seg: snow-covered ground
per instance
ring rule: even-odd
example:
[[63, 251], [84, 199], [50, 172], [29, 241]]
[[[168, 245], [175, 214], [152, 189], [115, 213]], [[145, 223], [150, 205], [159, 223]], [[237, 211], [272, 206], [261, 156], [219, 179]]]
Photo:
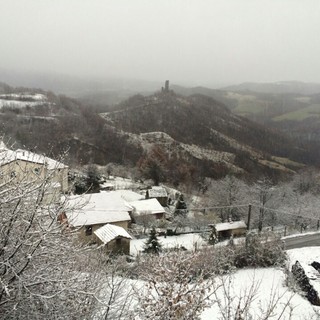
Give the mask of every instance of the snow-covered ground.
[[45, 102], [41, 101], [22, 101], [10, 100], [0, 99], [0, 109], [4, 107], [15, 108], [24, 108], [27, 106], [36, 106], [41, 105]]
[[[188, 250], [193, 250], [207, 244], [206, 243], [205, 240], [198, 234], [183, 234], [185, 235], [173, 236], [169, 236], [165, 237], [163, 236], [159, 236], [158, 239], [161, 244], [163, 249], [179, 247], [183, 247], [187, 249]], [[144, 247], [144, 243], [146, 242], [146, 238], [144, 239], [133, 239], [130, 244], [130, 254], [132, 255], [136, 255], [142, 251]]]
[[113, 186], [115, 190], [123, 190], [127, 189], [128, 190], [132, 190], [140, 187], [141, 184], [135, 182], [131, 179], [119, 177], [112, 177], [110, 180], [110, 178], [106, 180], [105, 184], [111, 185]]
[[[254, 269], [240, 270], [230, 277], [230, 287], [224, 288], [221, 287], [217, 292], [217, 297], [220, 301], [222, 305], [215, 304], [210, 308], [207, 309], [202, 313], [201, 320], [225, 319], [221, 316], [227, 312], [228, 306], [232, 306], [232, 310], [236, 310], [240, 300], [241, 307], [245, 306], [245, 295], [248, 295], [252, 286], [256, 286], [256, 293], [252, 302], [249, 307], [250, 317], [240, 319], [263, 319], [300, 320], [304, 319], [313, 320], [319, 320], [320, 314], [316, 313], [320, 311], [320, 307], [314, 307], [304, 298], [298, 294], [293, 292], [285, 286], [285, 275], [283, 270], [274, 268], [263, 268], [259, 269]], [[270, 303], [274, 304], [274, 309], [269, 316], [265, 317]], [[228, 301], [228, 290], [232, 298]], [[234, 316], [229, 319], [235, 319]]]
[[288, 255], [290, 260], [290, 268], [297, 261], [299, 261], [309, 279], [310, 279], [310, 283], [319, 294], [320, 296], [320, 274], [316, 269], [311, 266], [312, 261], [316, 261], [320, 263], [320, 247], [305, 247], [303, 248], [287, 250]]
[[41, 105], [45, 103], [47, 103], [47, 98], [45, 95], [41, 94], [2, 94], [4, 95], [0, 95], [0, 109], [4, 107], [15, 108], [24, 108], [27, 106], [34, 106]]
[[[320, 320], [320, 307], [312, 306], [307, 299], [289, 289], [285, 283], [286, 276], [283, 269], [275, 268], [260, 268], [258, 269], [246, 269], [237, 271], [231, 278], [231, 285], [229, 289], [232, 297], [231, 305], [236, 309], [242, 297], [241, 305], [244, 305], [243, 297], [245, 292], [249, 292], [253, 284], [257, 285], [257, 291], [254, 300], [251, 305], [250, 310], [253, 319], [263, 319], [263, 314], [262, 310], [267, 310], [269, 304], [271, 299], [277, 299], [272, 314], [265, 319], [298, 320], [306, 319], [311, 320]], [[307, 274], [313, 278], [310, 282], [320, 294], [320, 274], [309, 264], [315, 261], [320, 262], [320, 247], [306, 247], [304, 248], [287, 250], [289, 259], [288, 264], [289, 269], [297, 260], [300, 262]], [[220, 316], [226, 312], [228, 303], [226, 299], [226, 294], [222, 288], [218, 291], [217, 296], [222, 303], [222, 309], [216, 304], [203, 312], [201, 320], [224, 319]], [[286, 303], [288, 305], [285, 309]]]
[[[217, 279], [218, 282], [223, 280], [231, 286], [219, 289], [213, 299], [218, 299], [221, 304], [216, 303], [202, 313], [201, 320], [207, 320], [224, 319], [221, 314], [225, 314], [230, 302], [232, 309], [236, 310], [240, 300], [243, 307], [245, 302], [244, 297], [253, 287], [257, 290], [250, 306], [250, 313], [252, 317], [243, 319], [262, 319], [264, 309], [266, 313], [271, 300], [273, 299], [275, 306], [270, 315], [264, 319], [297, 320], [307, 319], [310, 320], [320, 320], [320, 307], [312, 306], [307, 299], [289, 289], [285, 284], [286, 277], [284, 269], [276, 268], [260, 268], [256, 269], [243, 269], [236, 272], [228, 278]], [[312, 278], [311, 283], [320, 294], [320, 275], [310, 264], [314, 261], [320, 262], [320, 247], [304, 247], [306, 248], [294, 249], [287, 251], [289, 259], [288, 264], [289, 269], [298, 260], [304, 268], [308, 276]], [[193, 250], [197, 247], [205, 246], [206, 242], [197, 234], [185, 234], [185, 235], [162, 237], [158, 237], [164, 248], [182, 246], [189, 250]], [[134, 239], [131, 243], [131, 254], [135, 255], [142, 251], [146, 239]], [[227, 296], [229, 292], [232, 299], [228, 301]]]
[[26, 94], [22, 93], [16, 94], [11, 93], [13, 94], [2, 94], [0, 95], [0, 99], [15, 100], [27, 99], [32, 100], [45, 100], [48, 98], [43, 94]]

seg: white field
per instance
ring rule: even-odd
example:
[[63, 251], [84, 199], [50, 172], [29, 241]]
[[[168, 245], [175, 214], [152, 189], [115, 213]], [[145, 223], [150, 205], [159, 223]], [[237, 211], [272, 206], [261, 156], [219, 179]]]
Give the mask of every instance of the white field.
[[[47, 102], [47, 98], [45, 95], [41, 94], [2, 94], [4, 95], [0, 95], [0, 109], [4, 107], [15, 108], [24, 108], [27, 106], [34, 106], [41, 105]], [[23, 99], [26, 99], [31, 101], [23, 101]]]
[[[301, 320], [305, 319], [312, 320], [320, 320], [320, 307], [313, 306], [302, 296], [294, 292], [286, 286], [285, 281], [286, 276], [283, 269], [277, 268], [259, 268], [257, 269], [243, 269], [236, 272], [229, 278], [230, 282], [229, 292], [232, 297], [231, 306], [236, 310], [240, 300], [244, 303], [243, 296], [249, 291], [253, 284], [256, 286], [256, 292], [254, 300], [250, 306], [250, 313], [253, 318], [244, 318], [247, 319], [258, 320], [264, 315], [262, 310], [266, 310], [271, 299], [278, 299], [272, 314], [266, 319], [293, 320]], [[315, 271], [310, 265], [314, 260], [320, 262], [320, 247], [306, 247], [304, 248], [288, 250], [288, 266], [290, 269], [297, 259], [304, 268], [307, 274], [313, 280], [309, 281], [320, 294], [320, 274]], [[187, 234], [178, 236], [158, 237], [164, 248], [184, 246], [187, 250], [193, 250], [197, 247], [206, 246], [205, 242], [198, 234]], [[207, 320], [224, 319], [221, 314], [225, 313], [228, 303], [226, 299], [226, 292], [221, 288], [213, 298], [220, 301], [221, 307], [216, 303], [202, 312], [201, 320]], [[142, 251], [146, 239], [134, 239], [131, 243], [131, 254], [135, 255]], [[218, 282], [223, 280], [217, 279]], [[284, 308], [287, 303], [288, 307]]]

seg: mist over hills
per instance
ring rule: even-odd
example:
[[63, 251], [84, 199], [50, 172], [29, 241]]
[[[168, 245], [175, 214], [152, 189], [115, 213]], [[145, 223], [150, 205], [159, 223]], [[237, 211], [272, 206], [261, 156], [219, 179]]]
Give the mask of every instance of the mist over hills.
[[320, 143], [320, 85], [315, 83], [306, 83], [294, 81], [289, 82], [267, 83], [246, 83], [234, 86], [226, 87], [219, 90], [201, 87], [186, 88], [175, 86], [175, 91], [187, 96], [196, 93], [202, 93], [224, 102], [233, 113], [243, 116], [260, 123], [268, 127], [283, 131], [294, 139], [300, 140], [307, 144]]
[[64, 94], [74, 98], [80, 98], [87, 99], [95, 103], [112, 104], [117, 103], [137, 93], [143, 93], [150, 94], [160, 87], [162, 83], [155, 81], [150, 81], [137, 79], [116, 77], [76, 76], [67, 74], [42, 72], [17, 71], [0, 68], [0, 82], [6, 83], [13, 87], [39, 88], [46, 91], [51, 91], [57, 94]]
[[[22, 88], [14, 88], [2, 83], [0, 91], [5, 93], [24, 91], [39, 92], [46, 96], [46, 101], [41, 105], [30, 106], [23, 108], [11, 107], [2, 107], [0, 115], [3, 124], [1, 134], [15, 142], [17, 146], [32, 149], [36, 146], [38, 150], [47, 154], [58, 154], [68, 149], [68, 161], [76, 165], [89, 163], [106, 164], [111, 162], [134, 166], [150, 156], [156, 150], [160, 154], [169, 179], [180, 180], [192, 171], [192, 180], [207, 176], [218, 178], [230, 173], [245, 177], [255, 177], [267, 175], [275, 179], [287, 175], [305, 165], [317, 165], [319, 157], [317, 149], [298, 140], [294, 140], [276, 130], [270, 129], [235, 113], [236, 106], [227, 103], [231, 101], [235, 104], [238, 100], [228, 92], [220, 90], [201, 88], [194, 88], [191, 95], [186, 96], [190, 89], [173, 86], [174, 90], [164, 90], [148, 95], [136, 94], [116, 105], [104, 107], [105, 112], [99, 114], [101, 108], [96, 109], [90, 104], [42, 90]], [[175, 92], [179, 90], [184, 92], [184, 96]]]
[[[290, 166], [294, 164], [288, 160], [306, 163], [315, 160], [309, 156], [309, 150], [303, 148], [287, 137], [278, 132], [266, 128], [245, 118], [234, 114], [221, 102], [207, 96], [196, 94], [188, 97], [179, 95], [172, 91], [167, 92], [160, 92], [147, 97], [140, 95], [135, 96], [120, 104], [113, 110], [103, 115], [109, 125], [120, 129], [136, 139], [143, 141], [147, 138], [161, 145], [167, 150], [177, 150], [173, 157], [179, 158], [183, 152], [183, 158], [208, 160], [212, 161], [210, 166], [219, 165], [219, 171], [225, 173], [229, 171], [240, 174], [272, 174], [291, 170]], [[194, 153], [191, 146], [196, 146], [202, 150], [199, 154]], [[210, 150], [215, 151], [217, 156], [210, 155]], [[218, 172], [211, 172], [212, 177]], [[286, 158], [288, 166], [284, 165]], [[155, 133], [153, 139], [151, 133]], [[165, 133], [162, 137], [160, 132]]]
[[260, 83], [249, 82], [238, 84], [240, 85], [234, 85], [221, 88], [222, 90], [227, 91], [244, 91], [262, 93], [289, 94], [290, 93], [296, 94], [307, 95], [320, 94], [320, 83], [309, 83], [298, 81], [278, 81], [280, 82]]

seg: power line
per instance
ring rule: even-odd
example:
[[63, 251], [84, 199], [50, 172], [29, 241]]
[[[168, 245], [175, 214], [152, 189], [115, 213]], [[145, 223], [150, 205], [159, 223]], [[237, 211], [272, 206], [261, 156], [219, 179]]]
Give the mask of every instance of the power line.
[[260, 209], [261, 208], [262, 208], [269, 211], [273, 211], [273, 212], [285, 214], [299, 217], [303, 218], [307, 218], [315, 220], [319, 220], [320, 219], [320, 215], [319, 217], [311, 217], [307, 215], [298, 214], [294, 213], [286, 212], [287, 211], [278, 210], [270, 208], [260, 206], [256, 205], [252, 205], [252, 206]]
[[[261, 206], [257, 205], [253, 205], [251, 206], [260, 209], [262, 209], [275, 212], [278, 213], [294, 216], [304, 218], [308, 218], [314, 220], [319, 220], [320, 218], [320, 216], [316, 217], [314, 216], [312, 217], [308, 215], [300, 214], [295, 213], [266, 207]], [[189, 211], [203, 211], [215, 209], [223, 209], [240, 208], [249, 207], [249, 203], [248, 205], [239, 205], [219, 206], [204, 207], [198, 208], [190, 208]]]
[[222, 209], [233, 208], [237, 208], [248, 207], [248, 205], [233, 205], [231, 206], [216, 206], [210, 207], [194, 208], [190, 208], [189, 211], [200, 211], [214, 209]]

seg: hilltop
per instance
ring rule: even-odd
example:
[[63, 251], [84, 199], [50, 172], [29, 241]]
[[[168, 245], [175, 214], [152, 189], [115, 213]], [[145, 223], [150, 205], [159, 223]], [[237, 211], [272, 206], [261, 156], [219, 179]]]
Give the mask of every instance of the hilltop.
[[177, 94], [173, 91], [162, 91], [146, 97], [137, 95], [125, 101], [112, 110], [102, 114], [108, 125], [115, 128], [119, 128], [124, 132], [130, 135], [132, 141], [142, 146], [147, 154], [151, 144], [160, 146], [169, 159], [183, 159], [193, 166], [202, 168], [208, 176], [219, 177], [231, 172], [242, 175], [279, 175], [291, 172], [309, 161], [307, 151], [302, 148], [298, 148], [294, 141], [279, 133], [231, 112], [225, 104], [213, 98], [199, 94], [195, 94], [187, 97]]
[[17, 147], [32, 149], [36, 147], [38, 151], [54, 157], [65, 152], [68, 163], [74, 165], [94, 163], [101, 165], [105, 165], [111, 162], [128, 166], [137, 167], [144, 173], [151, 163], [161, 167], [162, 178], [175, 183], [198, 181], [205, 177], [218, 178], [231, 174], [253, 179], [265, 174], [273, 179], [278, 179], [295, 171], [307, 164], [314, 164], [309, 149], [297, 144], [297, 142], [280, 133], [232, 112], [226, 104], [217, 99], [201, 94], [193, 94], [187, 97], [170, 90], [164, 90], [147, 96], [135, 95], [117, 105], [103, 107], [107, 112], [100, 113], [102, 108], [95, 109], [68, 97], [37, 89], [15, 88], [2, 84], [0, 88], [2, 105], [0, 116], [3, 125], [1, 133], [8, 140], [14, 141]]
[[240, 115], [260, 123], [269, 128], [284, 132], [288, 136], [302, 144], [310, 150], [310, 157], [312, 157], [314, 163], [318, 163], [316, 159], [319, 158], [320, 136], [320, 84], [291, 81], [286, 82], [266, 83], [245, 83], [238, 85], [218, 89], [220, 90], [201, 87], [187, 88], [175, 86], [175, 91], [186, 96], [198, 93], [205, 94], [221, 101], [235, 114]]
[[310, 83], [298, 81], [279, 81], [277, 82], [268, 82], [264, 83], [248, 82], [242, 83], [238, 85], [234, 85], [222, 88], [222, 90], [226, 91], [249, 92], [265, 93], [278, 94], [288, 94], [311, 95], [320, 93], [320, 83]]
[[2, 124], [0, 134], [9, 146], [13, 144], [12, 148], [23, 148], [36, 151], [55, 158], [64, 157], [66, 162], [71, 165], [88, 164], [88, 163], [105, 164], [109, 162], [124, 163], [123, 152], [129, 152], [131, 164], [137, 163], [141, 150], [133, 145], [128, 144], [126, 136], [120, 135], [114, 130], [105, 126], [105, 121], [93, 110], [84, 106], [76, 100], [63, 95], [59, 95], [39, 89], [29, 88], [14, 88], [4, 84], [0, 84], [0, 120]]

